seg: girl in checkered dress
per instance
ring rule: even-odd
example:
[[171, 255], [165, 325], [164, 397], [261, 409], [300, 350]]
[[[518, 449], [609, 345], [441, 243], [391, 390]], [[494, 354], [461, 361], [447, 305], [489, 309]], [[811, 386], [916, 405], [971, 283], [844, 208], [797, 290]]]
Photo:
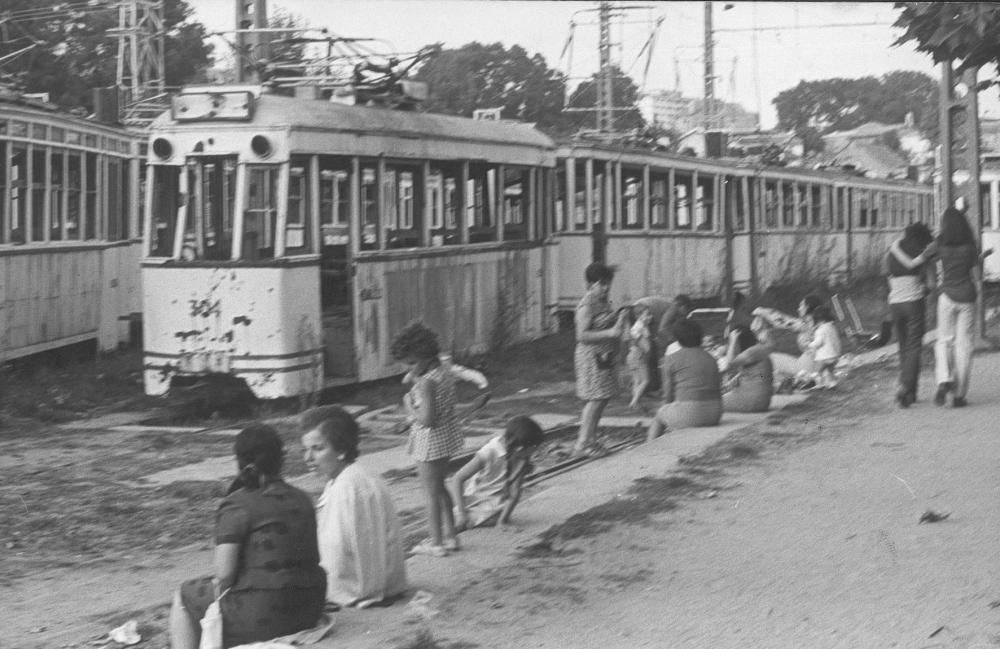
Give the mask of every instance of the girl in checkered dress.
[[450, 458], [463, 448], [464, 442], [455, 413], [455, 377], [439, 360], [440, 351], [436, 334], [418, 321], [407, 326], [395, 336], [390, 349], [393, 357], [409, 366], [414, 385], [402, 400], [411, 422], [408, 452], [416, 463], [418, 475], [425, 492], [430, 537], [413, 548], [412, 552], [438, 557], [443, 557], [459, 548], [452, 509], [453, 503], [445, 482]]

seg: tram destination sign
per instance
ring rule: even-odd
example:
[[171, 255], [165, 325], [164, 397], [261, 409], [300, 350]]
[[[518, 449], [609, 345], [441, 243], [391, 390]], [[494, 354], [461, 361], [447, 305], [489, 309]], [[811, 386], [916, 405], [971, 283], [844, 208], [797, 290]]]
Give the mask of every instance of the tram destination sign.
[[211, 91], [183, 93], [172, 98], [171, 111], [173, 119], [179, 122], [204, 121], [248, 121], [253, 118], [254, 98], [252, 91], [240, 91]]

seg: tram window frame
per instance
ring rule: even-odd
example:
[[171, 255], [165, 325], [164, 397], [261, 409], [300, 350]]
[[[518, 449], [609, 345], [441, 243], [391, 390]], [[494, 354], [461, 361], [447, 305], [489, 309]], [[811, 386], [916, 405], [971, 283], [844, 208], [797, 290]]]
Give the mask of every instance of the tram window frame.
[[482, 243], [495, 242], [497, 238], [497, 232], [495, 215], [496, 207], [496, 165], [480, 165], [470, 165], [470, 172], [467, 184], [466, 209], [466, 221], [468, 229], [469, 243]]
[[112, 241], [124, 240], [128, 238], [127, 223], [127, 210], [123, 207], [129, 203], [122, 201], [126, 184], [123, 172], [123, 160], [109, 156], [105, 183], [107, 206], [107, 240]]
[[20, 143], [10, 143], [10, 170], [9, 203], [10, 207], [9, 232], [9, 242], [14, 243], [26, 243], [28, 187], [27, 183], [29, 154], [27, 145]]
[[686, 177], [679, 173], [675, 175], [673, 199], [675, 220], [672, 229], [682, 231], [691, 231], [694, 227], [694, 193], [692, 186], [694, 179], [692, 174]]
[[382, 235], [380, 231], [380, 194], [381, 190], [378, 183], [378, 168], [372, 165], [362, 165], [360, 169], [361, 178], [359, 179], [360, 195], [360, 229], [361, 239], [358, 243], [360, 251], [378, 250]]
[[624, 230], [641, 230], [645, 228], [644, 209], [645, 191], [641, 169], [630, 169], [622, 169], [621, 202], [620, 200], [621, 212], [620, 227]]
[[429, 222], [430, 246], [453, 245], [461, 244], [462, 240], [459, 224], [460, 198], [458, 187], [460, 183], [460, 169], [439, 163], [434, 165], [425, 181], [426, 200], [424, 202], [429, 208], [430, 212], [427, 216]]
[[567, 215], [567, 230], [571, 231], [582, 232], [588, 229], [586, 177], [585, 170], [581, 164], [580, 168], [576, 168], [574, 172], [575, 178], [574, 189], [574, 195], [571, 199], [572, 204]]
[[285, 256], [292, 256], [310, 254], [314, 252], [313, 240], [313, 227], [311, 156], [292, 156], [288, 169], [288, 195], [286, 200], [285, 237]]
[[824, 229], [823, 216], [823, 206], [826, 186], [812, 183], [807, 185], [808, 197], [809, 223], [812, 228], [817, 230]]
[[383, 202], [385, 240], [387, 249], [415, 248], [422, 246], [422, 197], [423, 172], [419, 165], [394, 162], [386, 165], [383, 178]]
[[[246, 168], [247, 178], [243, 230], [239, 235], [243, 238], [242, 259], [246, 261], [253, 261], [275, 259], [275, 238], [277, 233], [278, 191], [278, 181], [281, 170], [280, 165], [248, 164]], [[263, 193], [255, 194], [255, 189], [263, 189]], [[255, 227], [251, 231], [251, 225], [260, 227]], [[258, 235], [255, 239], [251, 234]]]
[[49, 181], [48, 185], [49, 201], [49, 241], [59, 241], [63, 240], [65, 212], [64, 207], [64, 194], [66, 181], [64, 164], [66, 152], [62, 149], [53, 148], [49, 157]]
[[506, 166], [504, 170], [502, 202], [502, 212], [504, 240], [526, 240], [528, 236], [527, 225], [528, 221], [527, 212], [531, 209], [530, 202], [530, 181], [525, 167]]
[[651, 176], [650, 185], [650, 229], [664, 230], [669, 228], [667, 194], [669, 182], [667, 177], [658, 175]]
[[770, 180], [765, 180], [764, 185], [763, 208], [763, 221], [761, 225], [763, 229], [773, 230], [778, 227], [781, 208], [779, 190], [780, 190], [778, 181]]
[[[196, 258], [217, 261], [231, 260], [234, 233], [236, 200], [236, 184], [238, 169], [238, 160], [236, 156], [203, 156], [195, 159], [200, 167], [200, 173], [195, 176], [200, 178], [200, 184], [196, 188], [193, 184], [189, 187], [193, 197], [189, 202], [187, 226], [195, 234]], [[195, 213], [191, 212], [196, 200], [200, 202], [200, 223], [195, 224]], [[195, 230], [200, 225], [201, 232]]]
[[83, 238], [87, 240], [97, 239], [99, 231], [98, 192], [98, 164], [100, 159], [97, 153], [87, 152], [84, 156], [85, 165], [84, 180], [84, 212], [83, 217], [84, 221]]
[[28, 228], [30, 239], [34, 244], [47, 241], [47, 234], [45, 226], [45, 204], [48, 168], [46, 160], [46, 147], [29, 145], [30, 157], [30, 179], [28, 193], [29, 199], [29, 218], [30, 224]]
[[780, 224], [783, 229], [790, 229], [796, 227], [796, 210], [794, 190], [794, 183], [790, 181], [778, 181], [780, 189], [779, 193], [781, 209], [781, 220]]
[[78, 151], [67, 150], [67, 159], [66, 192], [67, 200], [66, 223], [67, 239], [79, 240], [82, 235], [80, 220], [83, 208], [82, 199], [83, 201], [82, 153]]
[[184, 167], [175, 165], [154, 165], [151, 204], [150, 231], [147, 235], [148, 245], [145, 255], [150, 258], [174, 258], [175, 235], [177, 224], [178, 210], [180, 206], [180, 174], [184, 171]]
[[855, 198], [858, 206], [857, 213], [857, 222], [856, 224], [859, 229], [865, 229], [870, 228], [870, 221], [869, 217], [870, 209], [870, 198], [868, 190], [856, 190], [856, 194]]

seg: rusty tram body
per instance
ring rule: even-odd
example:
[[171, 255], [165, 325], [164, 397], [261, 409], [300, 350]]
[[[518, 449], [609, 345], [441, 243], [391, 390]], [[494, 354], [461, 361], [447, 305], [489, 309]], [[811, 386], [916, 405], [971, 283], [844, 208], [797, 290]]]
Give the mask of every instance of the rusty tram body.
[[0, 362], [87, 341], [95, 341], [99, 350], [111, 350], [130, 340], [131, 322], [138, 322], [141, 298], [138, 269], [140, 250], [139, 207], [141, 203], [140, 150], [146, 144], [140, 135], [121, 128], [66, 113], [44, 101], [0, 87], [0, 278]]
[[459, 355], [538, 337], [555, 329], [557, 311], [572, 308], [584, 291], [583, 268], [594, 259], [619, 266], [612, 297], [621, 303], [646, 295], [685, 292], [704, 297], [767, 286], [808, 273], [833, 280], [873, 272], [886, 247], [910, 221], [935, 222], [932, 187], [911, 182], [874, 180], [841, 173], [762, 167], [584, 142], [556, 142], [528, 125], [354, 106], [264, 93], [258, 87], [190, 87], [175, 97], [172, 110], [153, 123], [149, 138], [145, 240], [142, 261], [145, 387], [149, 394], [164, 394], [174, 377], [222, 374], [241, 378], [261, 398], [285, 397], [314, 391], [325, 384], [369, 381], [403, 372], [388, 353], [392, 334], [417, 317], [439, 332], [443, 347]]

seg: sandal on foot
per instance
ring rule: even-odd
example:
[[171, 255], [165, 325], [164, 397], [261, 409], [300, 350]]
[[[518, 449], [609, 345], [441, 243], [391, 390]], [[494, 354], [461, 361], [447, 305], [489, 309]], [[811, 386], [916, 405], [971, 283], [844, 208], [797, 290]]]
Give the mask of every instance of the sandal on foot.
[[457, 537], [452, 537], [444, 540], [442, 546], [446, 551], [451, 552], [459, 551], [461, 548], [459, 541]]
[[443, 545], [433, 544], [430, 539], [426, 539], [410, 550], [411, 554], [417, 554], [441, 558], [446, 557], [448, 552]]

